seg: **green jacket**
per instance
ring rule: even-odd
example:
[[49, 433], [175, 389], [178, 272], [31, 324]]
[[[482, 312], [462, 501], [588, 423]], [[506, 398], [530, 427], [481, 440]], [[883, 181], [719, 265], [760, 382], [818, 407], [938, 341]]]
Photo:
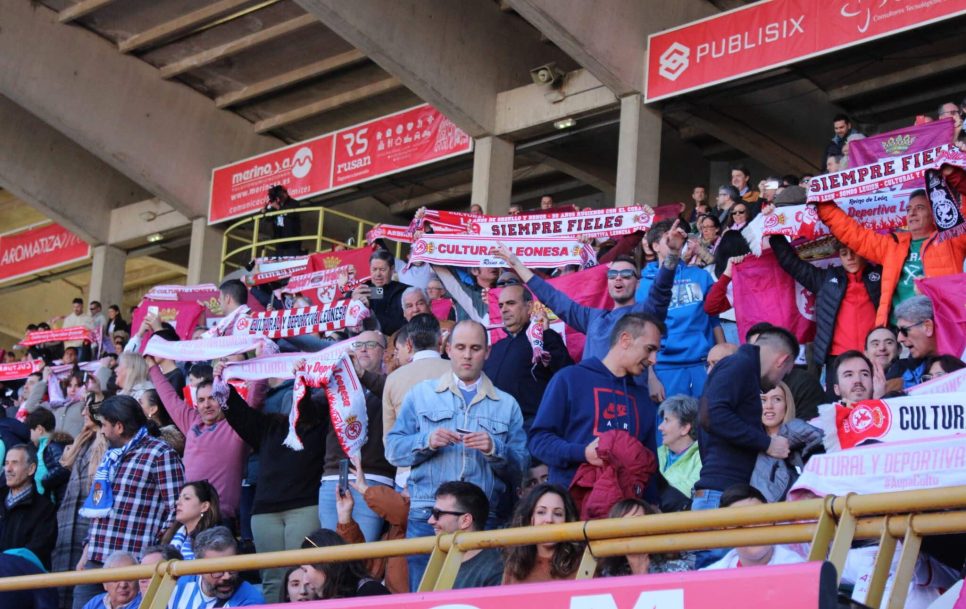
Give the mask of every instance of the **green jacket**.
[[668, 468], [667, 468], [669, 448], [663, 444], [657, 448], [659, 466], [659, 471], [669, 484], [686, 496], [690, 498], [694, 485], [700, 477], [702, 465], [697, 442], [695, 442]]

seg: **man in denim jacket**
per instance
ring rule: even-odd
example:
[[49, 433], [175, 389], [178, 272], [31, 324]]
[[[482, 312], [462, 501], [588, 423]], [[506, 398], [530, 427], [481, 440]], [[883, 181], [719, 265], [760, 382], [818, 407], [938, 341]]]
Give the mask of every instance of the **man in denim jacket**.
[[[455, 326], [447, 341], [447, 351], [452, 364], [452, 371], [435, 380], [427, 380], [416, 385], [407, 393], [398, 417], [386, 440], [386, 458], [397, 467], [412, 466], [407, 488], [411, 501], [406, 538], [434, 535], [433, 529], [427, 522], [433, 511], [436, 490], [443, 482], [460, 480], [476, 484], [486, 493], [492, 507], [498, 506], [502, 497], [521, 477], [527, 466], [526, 438], [520, 407], [513, 397], [495, 388], [482, 371], [489, 349], [485, 328], [477, 322], [463, 321]], [[407, 558], [411, 590], [415, 591], [428, 561], [428, 555], [417, 555]], [[460, 517], [449, 512], [434, 514], [437, 519]]]

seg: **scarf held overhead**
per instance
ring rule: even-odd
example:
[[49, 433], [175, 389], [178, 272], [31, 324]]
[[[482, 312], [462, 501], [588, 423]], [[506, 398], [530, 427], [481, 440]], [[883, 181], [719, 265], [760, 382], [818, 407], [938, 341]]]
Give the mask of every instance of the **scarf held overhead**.
[[235, 333], [257, 335], [275, 339], [314, 333], [334, 331], [356, 326], [369, 316], [368, 310], [363, 303], [357, 300], [344, 300], [321, 306], [305, 307], [258, 313], [250, 317], [241, 318], [236, 322]]
[[323, 387], [328, 401], [330, 418], [337, 437], [343, 450], [350, 456], [357, 455], [366, 441], [368, 424], [365, 396], [361, 383], [347, 354], [343, 353], [338, 358], [326, 361], [305, 362], [295, 373], [295, 382], [293, 390], [293, 404], [289, 420], [289, 432], [283, 443], [294, 450], [302, 450], [304, 446], [297, 429], [301, 416], [300, 404], [307, 394], [309, 387]]
[[573, 237], [510, 238], [479, 237], [472, 235], [434, 235], [425, 235], [413, 243], [409, 262], [426, 262], [431, 264], [464, 267], [507, 267], [506, 263], [489, 252], [500, 243], [506, 245], [527, 267], [552, 268], [573, 265], [591, 265], [596, 262], [594, 250]]

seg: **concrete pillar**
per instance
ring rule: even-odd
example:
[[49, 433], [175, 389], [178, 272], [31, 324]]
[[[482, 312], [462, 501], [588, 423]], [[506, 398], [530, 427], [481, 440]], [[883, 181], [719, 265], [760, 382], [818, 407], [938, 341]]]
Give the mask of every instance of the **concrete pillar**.
[[643, 96], [635, 94], [621, 98], [621, 104], [615, 202], [616, 207], [645, 203], [652, 205], [658, 205], [658, 194], [660, 165], [662, 118], [660, 112], [643, 106]]
[[193, 285], [203, 283], [218, 283], [220, 278], [223, 232], [207, 225], [207, 220], [204, 216], [192, 220], [189, 256], [187, 276], [187, 285]]
[[90, 281], [88, 300], [96, 300], [102, 303], [103, 311], [112, 304], [121, 305], [123, 301], [125, 272], [125, 266], [127, 255], [125, 251], [111, 245], [100, 245], [93, 248], [92, 263], [92, 271]]
[[508, 213], [513, 180], [514, 146], [512, 142], [492, 136], [475, 139], [471, 203], [479, 203], [483, 208], [485, 213], [492, 215], [504, 215]]

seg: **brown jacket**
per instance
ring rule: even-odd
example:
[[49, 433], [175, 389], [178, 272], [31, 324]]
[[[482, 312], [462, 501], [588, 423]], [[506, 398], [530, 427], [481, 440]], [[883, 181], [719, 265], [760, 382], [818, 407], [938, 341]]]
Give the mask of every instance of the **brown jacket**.
[[[389, 524], [388, 530], [384, 536], [384, 540], [405, 539], [410, 501], [389, 487], [381, 485], [372, 485], [367, 488], [364, 497], [368, 506]], [[385, 576], [385, 586], [393, 593], [409, 593], [408, 568], [405, 556], [369, 560], [366, 566], [373, 578], [380, 580]], [[338, 523], [336, 531], [347, 543], [365, 543], [365, 538], [355, 520], [347, 524]]]

